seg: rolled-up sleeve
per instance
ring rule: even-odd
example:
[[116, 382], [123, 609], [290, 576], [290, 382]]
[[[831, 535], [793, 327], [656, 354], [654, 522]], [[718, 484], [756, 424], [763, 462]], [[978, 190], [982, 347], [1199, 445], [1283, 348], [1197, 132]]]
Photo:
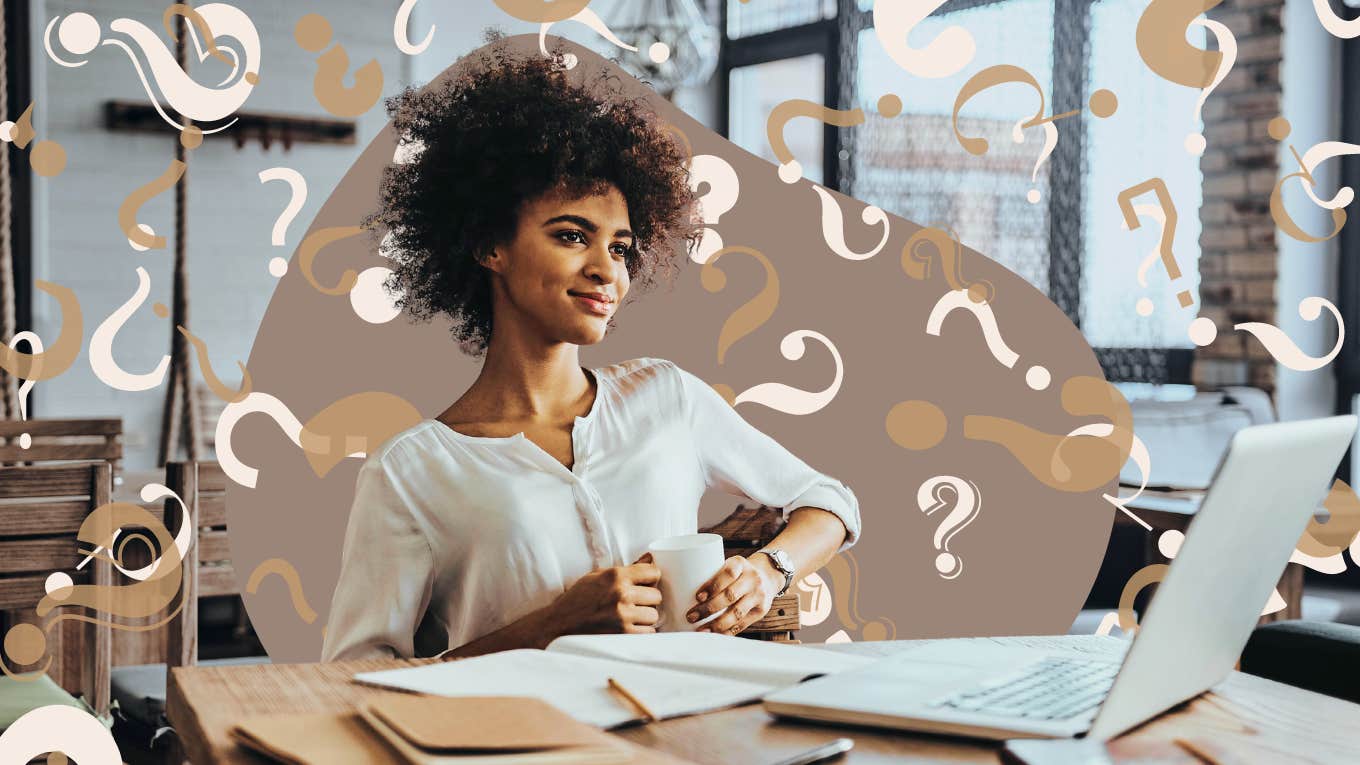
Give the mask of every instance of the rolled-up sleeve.
[[431, 549], [427, 537], [416, 524], [408, 502], [388, 468], [375, 456], [368, 459], [359, 471], [354, 499], [347, 526], [339, 580], [331, 603], [323, 646], [322, 661], [413, 656], [415, 631], [429, 603], [435, 574]]
[[703, 469], [708, 487], [748, 498], [767, 506], [783, 508], [784, 517], [802, 507], [820, 508], [835, 514], [843, 523], [847, 532], [841, 551], [857, 542], [861, 526], [858, 502], [852, 491], [843, 483], [814, 469], [772, 438], [748, 423], [715, 391], [698, 377], [667, 361], [677, 374], [699, 463]]

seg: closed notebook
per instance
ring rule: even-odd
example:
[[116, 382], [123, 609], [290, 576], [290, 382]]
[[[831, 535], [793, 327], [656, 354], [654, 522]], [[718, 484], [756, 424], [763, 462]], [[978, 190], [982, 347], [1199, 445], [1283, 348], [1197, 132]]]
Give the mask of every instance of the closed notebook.
[[462, 697], [450, 698], [413, 696], [381, 698], [362, 707], [359, 715], [412, 765], [559, 765], [627, 763], [633, 758], [624, 742], [580, 722], [539, 699], [526, 697]]
[[238, 743], [273, 760], [291, 765], [367, 765], [392, 762], [398, 758], [396, 752], [371, 730], [358, 713], [319, 713], [262, 715], [245, 719], [230, 730], [231, 737]]
[[578, 765], [634, 762], [627, 743], [578, 722], [538, 699], [517, 697], [452, 697], [408, 696], [376, 699], [357, 712], [278, 714], [250, 718], [233, 727], [230, 733], [238, 743], [288, 765], [369, 765], [405, 761], [418, 765]]

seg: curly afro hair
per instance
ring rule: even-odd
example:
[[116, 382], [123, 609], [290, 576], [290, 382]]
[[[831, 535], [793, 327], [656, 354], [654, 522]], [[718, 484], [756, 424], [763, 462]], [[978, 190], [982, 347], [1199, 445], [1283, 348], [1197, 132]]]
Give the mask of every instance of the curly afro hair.
[[673, 269], [676, 256], [697, 244], [696, 196], [689, 186], [688, 155], [641, 98], [624, 95], [618, 77], [602, 71], [590, 88], [569, 81], [562, 57], [516, 52], [493, 32], [484, 58], [461, 74], [419, 90], [411, 86], [385, 103], [408, 161], [392, 163], [383, 173], [378, 210], [363, 221], [366, 228], [390, 232], [389, 253], [394, 273], [385, 286], [397, 296], [397, 305], [418, 321], [443, 313], [452, 319], [452, 333], [464, 351], [477, 357], [484, 354], [492, 332], [491, 272], [480, 263], [494, 245], [514, 235], [522, 203], [555, 192], [581, 197], [616, 187], [626, 201], [635, 242], [625, 261], [633, 287], [652, 287], [661, 268]]

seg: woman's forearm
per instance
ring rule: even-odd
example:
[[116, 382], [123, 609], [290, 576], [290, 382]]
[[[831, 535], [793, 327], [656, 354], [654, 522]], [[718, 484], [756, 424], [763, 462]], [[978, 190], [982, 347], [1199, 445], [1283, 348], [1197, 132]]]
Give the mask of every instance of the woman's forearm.
[[[800, 507], [791, 513], [788, 522], [783, 529], [766, 547], [785, 551], [794, 563], [796, 581], [816, 571], [826, 564], [845, 541], [847, 530], [843, 522], [834, 514], [824, 509], [812, 507]], [[767, 556], [758, 556], [757, 561], [764, 565], [769, 565]]]
[[526, 648], [534, 648], [543, 649], [554, 639], [562, 634], [553, 617], [552, 607], [548, 606], [528, 614], [495, 631], [482, 636], [461, 646], [441, 654], [441, 658], [448, 660], [471, 657], [506, 650]]

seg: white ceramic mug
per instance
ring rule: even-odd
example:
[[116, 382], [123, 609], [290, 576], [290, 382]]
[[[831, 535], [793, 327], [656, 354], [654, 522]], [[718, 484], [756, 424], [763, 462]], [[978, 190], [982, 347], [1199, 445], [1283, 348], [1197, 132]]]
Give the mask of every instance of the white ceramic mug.
[[710, 533], [699, 533], [664, 538], [649, 544], [648, 549], [661, 572], [660, 587], [663, 599], [660, 609], [659, 632], [692, 631], [721, 615], [720, 611], [694, 623], [687, 621], [686, 613], [696, 604], [695, 593], [720, 570], [725, 560], [722, 536]]

